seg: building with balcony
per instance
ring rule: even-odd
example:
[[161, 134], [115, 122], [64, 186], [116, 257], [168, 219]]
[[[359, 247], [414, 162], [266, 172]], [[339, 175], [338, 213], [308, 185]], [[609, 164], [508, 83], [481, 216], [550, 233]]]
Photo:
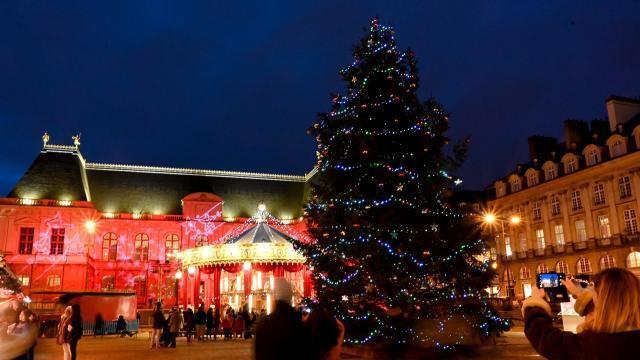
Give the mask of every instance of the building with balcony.
[[513, 172], [494, 182], [491, 187], [496, 197], [487, 204], [496, 214], [505, 217], [516, 215], [523, 221], [515, 225], [507, 222], [504, 237], [500, 231], [494, 232], [497, 247], [498, 267], [502, 295], [509, 293], [518, 297], [528, 297], [539, 273], [550, 271], [589, 275], [610, 267], [625, 267], [640, 275], [640, 235], [638, 221], [640, 214], [640, 100], [613, 96], [605, 100], [609, 120], [594, 120], [589, 123], [575, 120], [565, 120], [564, 142], [560, 143], [555, 138], [540, 136], [529, 137], [529, 162], [517, 165]]

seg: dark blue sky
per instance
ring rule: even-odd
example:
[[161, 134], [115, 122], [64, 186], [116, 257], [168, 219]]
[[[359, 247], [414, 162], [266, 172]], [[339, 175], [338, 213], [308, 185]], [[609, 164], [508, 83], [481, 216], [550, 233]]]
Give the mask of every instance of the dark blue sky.
[[469, 159], [460, 171], [467, 188], [483, 187], [527, 158], [526, 138], [533, 134], [561, 135], [562, 121], [569, 117], [588, 120], [605, 116], [604, 98], [610, 95], [640, 96], [640, 1], [346, 1], [172, 1], [20, 1], [0, 2], [0, 194], [6, 194], [40, 150], [42, 132], [49, 131], [52, 143], [70, 143], [73, 133], [82, 132], [82, 153], [91, 161], [303, 174], [314, 164], [314, 140], [304, 133], [317, 114], [330, 108], [329, 93], [344, 90], [336, 72], [351, 61], [351, 46], [361, 37], [368, 18], [378, 15], [385, 23], [396, 26], [400, 47], [412, 46], [420, 63], [422, 96], [435, 95], [451, 112], [452, 137], [472, 136]]

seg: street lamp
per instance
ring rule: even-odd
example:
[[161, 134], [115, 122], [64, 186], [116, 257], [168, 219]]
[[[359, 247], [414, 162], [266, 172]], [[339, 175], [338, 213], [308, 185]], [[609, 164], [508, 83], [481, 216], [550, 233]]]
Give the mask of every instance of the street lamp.
[[[510, 216], [508, 220], [500, 218], [491, 212], [483, 214], [483, 220], [484, 224], [489, 225], [494, 225], [495, 223], [499, 223], [501, 227], [502, 236], [502, 240], [505, 244], [505, 262], [507, 278], [507, 298], [510, 299], [511, 297], [511, 274], [509, 266], [509, 258], [512, 252], [511, 253], [510, 243], [508, 250], [506, 247], [506, 233], [504, 224], [508, 222], [514, 225], [520, 224], [522, 220], [519, 216], [515, 215]], [[492, 264], [492, 268], [497, 269], [497, 263]]]

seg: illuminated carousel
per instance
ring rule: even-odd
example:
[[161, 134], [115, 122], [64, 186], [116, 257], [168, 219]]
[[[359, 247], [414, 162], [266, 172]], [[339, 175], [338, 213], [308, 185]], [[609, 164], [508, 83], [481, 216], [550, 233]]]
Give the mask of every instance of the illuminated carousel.
[[[181, 266], [192, 280], [193, 286], [184, 288], [184, 305], [202, 302], [207, 306], [213, 304], [218, 308], [227, 305], [239, 310], [246, 302], [250, 310], [254, 309], [258, 311], [264, 309], [269, 313], [271, 309], [272, 286], [275, 278], [285, 278], [293, 285], [294, 293], [291, 304], [297, 303], [304, 297], [312, 297], [312, 289], [309, 270], [305, 264], [307, 260], [293, 246], [294, 235], [287, 233], [287, 227], [270, 216], [266, 211], [264, 205], [261, 205], [258, 214], [240, 228], [236, 235], [230, 237], [219, 244], [203, 246], [184, 250], [180, 254]], [[194, 292], [189, 301], [189, 288]]]

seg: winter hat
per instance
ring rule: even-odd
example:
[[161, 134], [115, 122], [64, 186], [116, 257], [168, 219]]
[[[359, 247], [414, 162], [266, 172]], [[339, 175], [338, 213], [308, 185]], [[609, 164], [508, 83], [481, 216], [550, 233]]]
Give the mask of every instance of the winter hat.
[[281, 301], [285, 302], [291, 306], [291, 299], [293, 295], [293, 290], [291, 285], [286, 279], [282, 278], [277, 278], [274, 280], [273, 293], [275, 301]]

